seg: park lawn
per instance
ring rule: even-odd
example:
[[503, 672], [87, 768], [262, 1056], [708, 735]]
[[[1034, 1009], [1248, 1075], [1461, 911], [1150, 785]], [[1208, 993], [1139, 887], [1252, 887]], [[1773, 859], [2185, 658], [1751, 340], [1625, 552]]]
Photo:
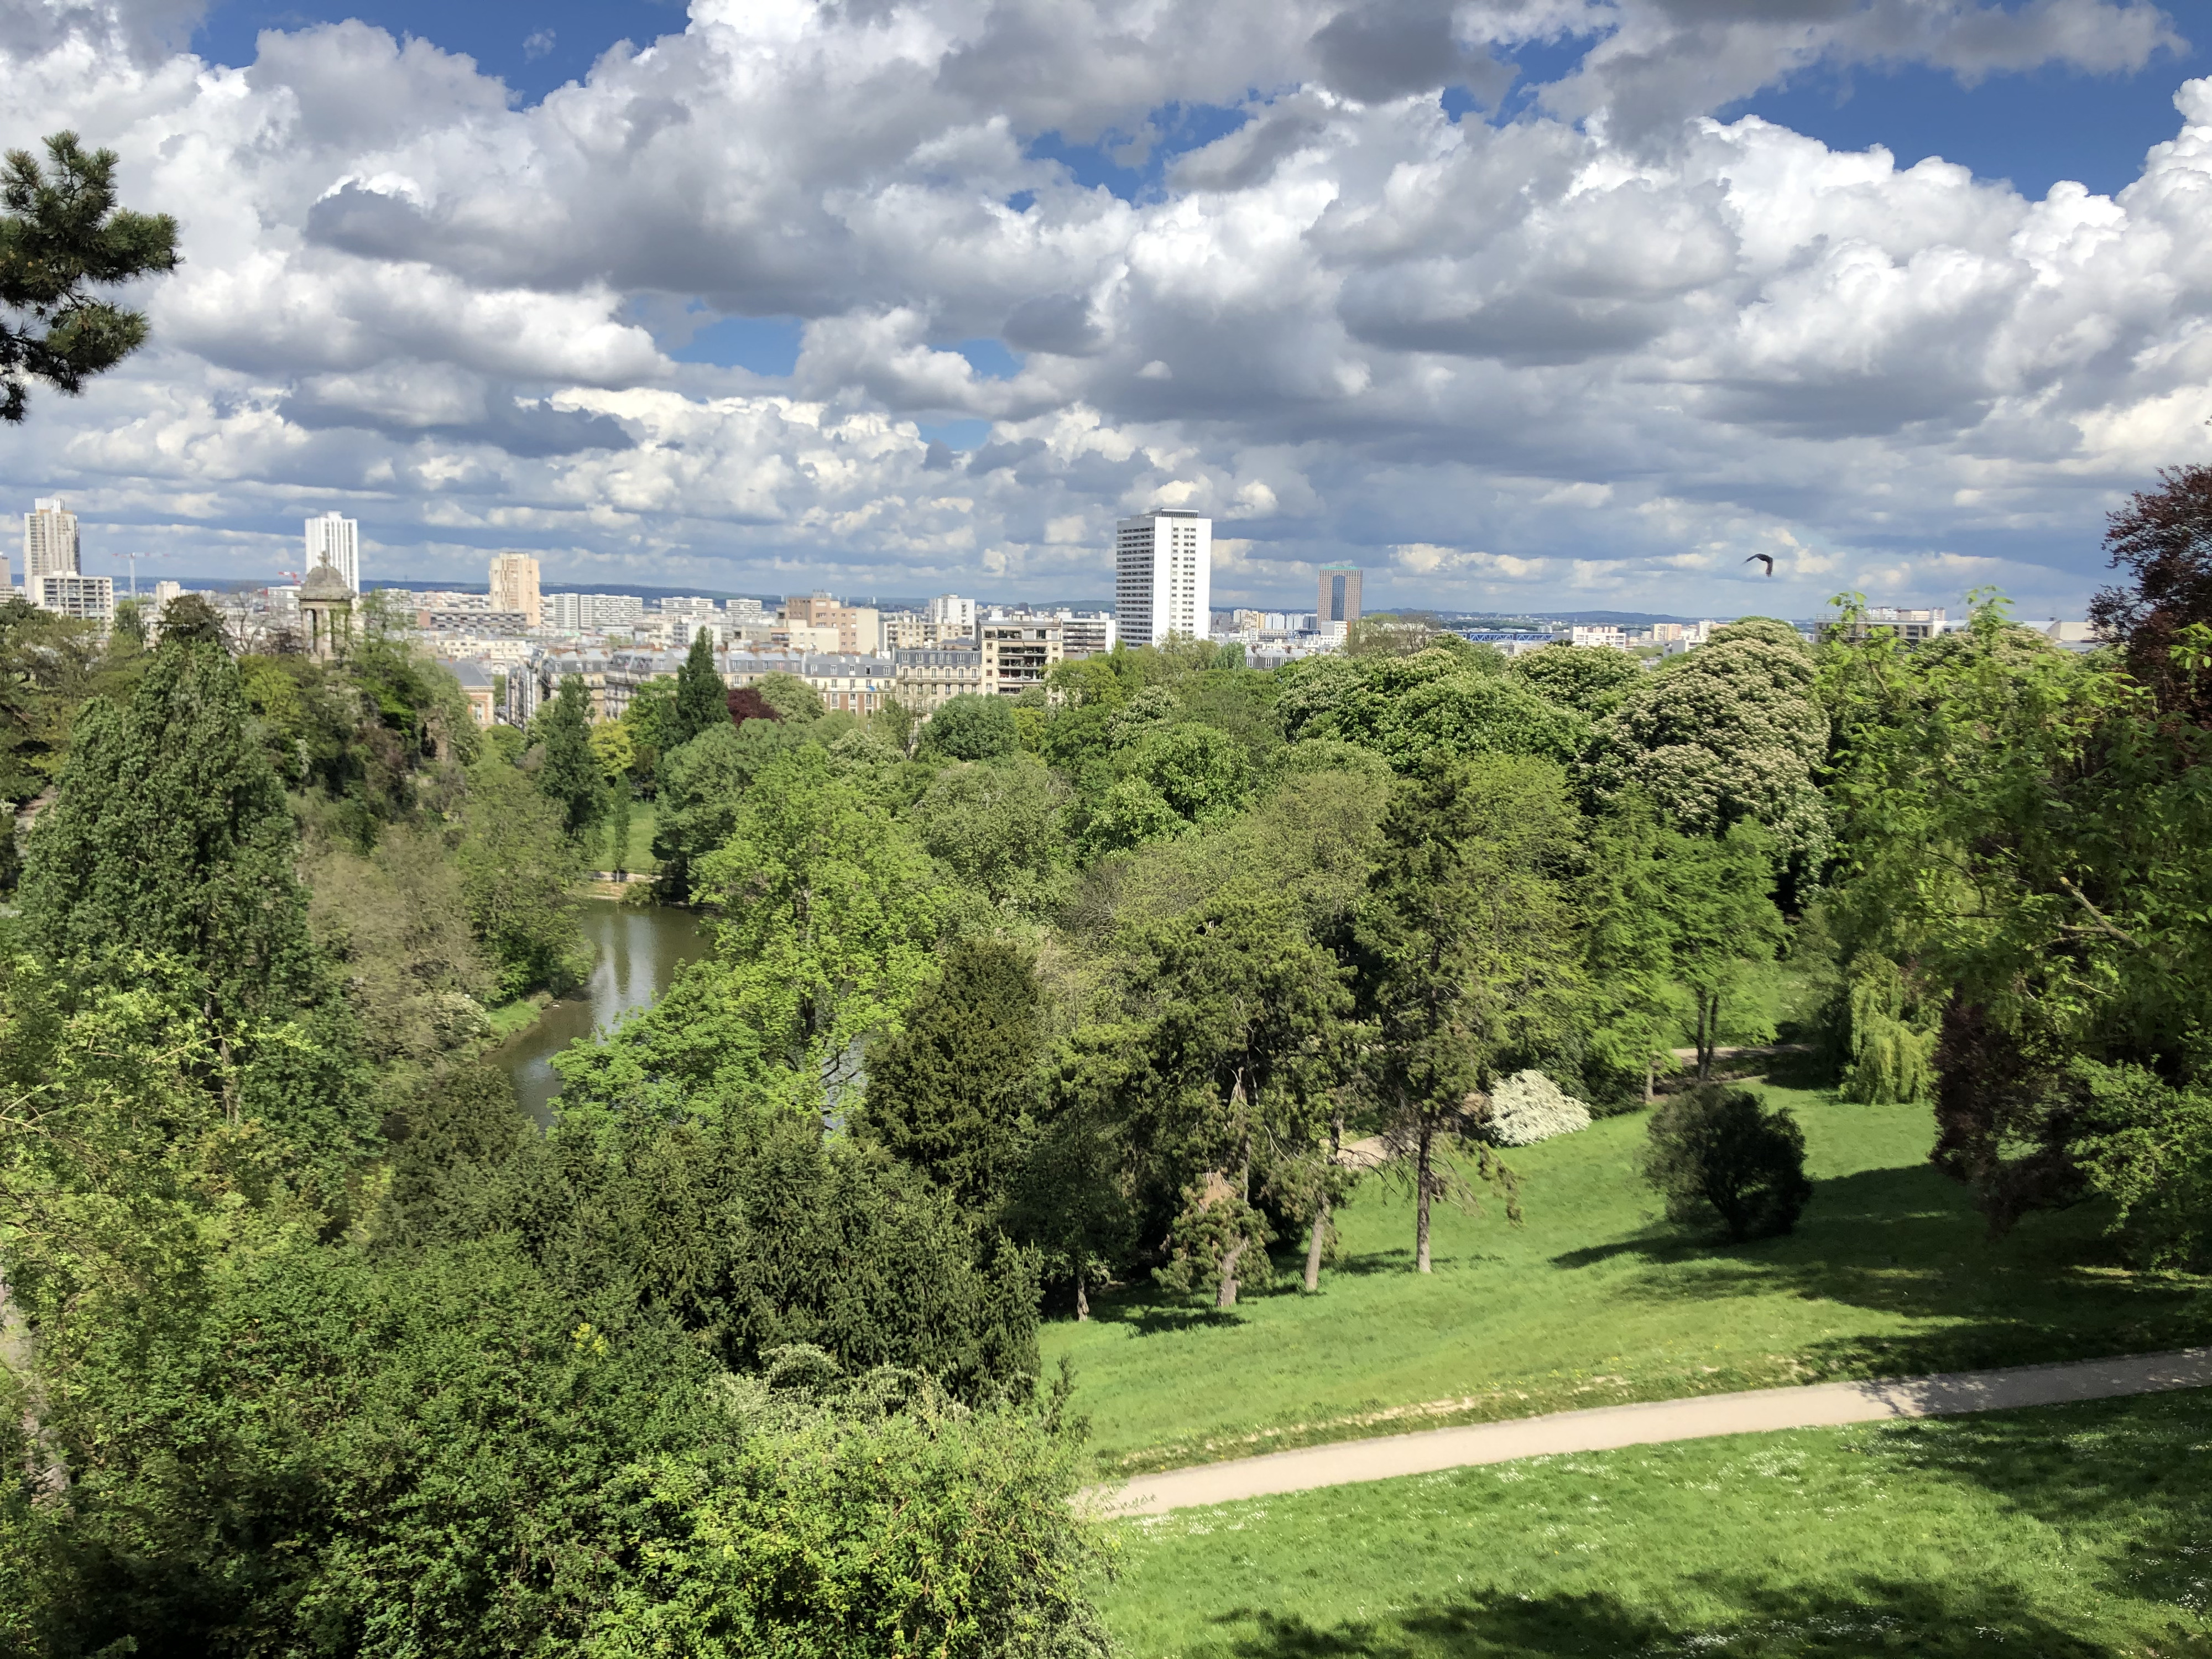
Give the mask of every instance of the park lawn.
[[[655, 802], [641, 799], [631, 803], [627, 844], [628, 853], [622, 867], [633, 873], [651, 874], [657, 872], [659, 866], [651, 852], [657, 817]], [[592, 849], [592, 857], [595, 863], [604, 860], [606, 855], [604, 836]]]
[[1633, 1170], [1648, 1121], [1643, 1113], [1600, 1121], [1587, 1131], [1510, 1153], [1527, 1218], [1516, 1228], [1493, 1200], [1479, 1217], [1437, 1206], [1433, 1276], [1412, 1273], [1411, 1202], [1382, 1177], [1370, 1177], [1340, 1214], [1341, 1252], [1314, 1297], [1297, 1288], [1298, 1240], [1284, 1241], [1273, 1291], [1247, 1294], [1231, 1313], [1138, 1287], [1097, 1300], [1090, 1323], [1055, 1319], [1040, 1332], [1047, 1365], [1068, 1359], [1101, 1474], [1110, 1476], [1349, 1437], [1600, 1405], [1810, 1382], [2165, 1349], [2212, 1340], [2212, 1302], [2205, 1279], [2125, 1271], [2092, 1208], [2030, 1218], [2007, 1239], [1991, 1242], [1963, 1191], [1925, 1164], [1934, 1130], [1928, 1108], [1844, 1105], [1820, 1093], [1775, 1088], [1804, 1127], [1816, 1192], [1794, 1236], [1734, 1248], [1668, 1227]]
[[1113, 1525], [1119, 1576], [1101, 1597], [1121, 1651], [1162, 1659], [1537, 1659], [1550, 1656], [2017, 1656], [2062, 1659], [2212, 1654], [2212, 1396], [2194, 1392], [1978, 1417], [1747, 1436], [1553, 1457], [1248, 1501]]

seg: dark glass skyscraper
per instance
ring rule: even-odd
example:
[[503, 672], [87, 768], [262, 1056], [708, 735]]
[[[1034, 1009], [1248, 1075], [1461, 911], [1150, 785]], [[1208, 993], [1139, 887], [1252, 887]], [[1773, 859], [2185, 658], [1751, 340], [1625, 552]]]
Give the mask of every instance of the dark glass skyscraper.
[[1316, 626], [1321, 631], [1341, 630], [1360, 617], [1362, 569], [1348, 562], [1334, 562], [1320, 566]]

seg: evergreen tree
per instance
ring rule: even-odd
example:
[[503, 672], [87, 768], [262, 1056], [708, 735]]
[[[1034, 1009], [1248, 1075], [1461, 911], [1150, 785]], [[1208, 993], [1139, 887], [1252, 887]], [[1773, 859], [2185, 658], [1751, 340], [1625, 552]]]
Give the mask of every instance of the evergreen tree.
[[617, 881], [622, 880], [627, 873], [631, 825], [631, 797], [627, 777], [616, 779], [610, 786], [609, 808], [606, 825], [607, 868]]
[[709, 633], [702, 628], [696, 633], [678, 676], [673, 712], [676, 743], [684, 742], [729, 720], [726, 686], [714, 664], [713, 643]]
[[313, 996], [317, 977], [303, 893], [294, 875], [295, 824], [283, 787], [251, 734], [249, 711], [235, 665], [218, 645], [172, 639], [158, 652], [126, 707], [95, 697], [80, 714], [58, 797], [31, 832], [21, 890], [23, 912], [36, 940], [57, 957], [137, 951], [175, 957], [206, 974], [209, 1012], [219, 1025], [299, 1006]]
[[[1563, 1024], [1566, 995], [1574, 985], [1573, 934], [1558, 873], [1580, 836], [1559, 768], [1528, 759], [1488, 758], [1460, 763], [1400, 786], [1383, 823], [1383, 852], [1358, 922], [1360, 1003], [1375, 1031], [1363, 1057], [1365, 1085], [1382, 1112], [1384, 1140], [1393, 1164], [1408, 1173], [1416, 1195], [1416, 1271], [1429, 1273], [1431, 1200], [1454, 1190], [1441, 1154], [1447, 1139], [1464, 1130], [1470, 1099], [1512, 1059], [1524, 1060]], [[1479, 1146], [1477, 1171], [1510, 1192], [1510, 1176]]]
[[20, 320], [0, 325], [0, 419], [21, 423], [27, 413], [27, 378], [39, 378], [70, 395], [80, 392], [86, 380], [111, 368], [143, 343], [149, 330], [144, 314], [92, 296], [87, 290], [175, 269], [175, 220], [116, 208], [113, 175], [118, 157], [107, 149], [85, 153], [74, 133], [63, 131], [46, 139], [51, 172], [25, 149], [9, 151], [0, 194], [8, 211], [0, 217], [0, 303]]
[[590, 722], [586, 696], [580, 678], [564, 676], [557, 696], [544, 720], [544, 751], [536, 780], [540, 792], [562, 809], [564, 830], [571, 838], [580, 839], [598, 818], [604, 803], [604, 786], [601, 770], [590, 743]]
[[918, 1000], [902, 1031], [870, 1055], [866, 1109], [866, 1128], [896, 1157], [926, 1173], [971, 1213], [990, 1216], [1000, 1211], [1026, 1136], [1041, 1039], [1039, 990], [1029, 955], [1008, 941], [988, 937], [963, 940], [950, 952], [942, 977]]
[[1652, 1115], [1642, 1164], [1644, 1176], [1665, 1198], [1668, 1219], [1685, 1225], [1718, 1218], [1731, 1243], [1790, 1232], [1813, 1192], [1804, 1171], [1805, 1139], [1802, 1130], [1786, 1109], [1767, 1109], [1753, 1091], [1705, 1085], [1668, 1102]]

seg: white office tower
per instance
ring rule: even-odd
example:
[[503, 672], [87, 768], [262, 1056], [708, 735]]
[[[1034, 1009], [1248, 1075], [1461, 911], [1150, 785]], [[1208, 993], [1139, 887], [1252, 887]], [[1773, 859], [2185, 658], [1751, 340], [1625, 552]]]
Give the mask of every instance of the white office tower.
[[929, 603], [927, 613], [929, 621], [941, 636], [949, 634], [974, 634], [975, 624], [975, 602], [951, 593], [933, 598]]
[[1119, 638], [1128, 645], [1161, 644], [1172, 634], [1201, 641], [1210, 631], [1211, 519], [1191, 512], [1165, 509], [1117, 523], [1115, 550], [1115, 594]]
[[305, 563], [302, 567], [302, 576], [325, 564], [337, 571], [350, 591], [360, 593], [357, 537], [358, 524], [334, 511], [305, 520]]
[[79, 548], [77, 520], [59, 498], [38, 498], [33, 512], [24, 516], [24, 574], [27, 596], [35, 600], [38, 578], [49, 574], [76, 574], [79, 571]]

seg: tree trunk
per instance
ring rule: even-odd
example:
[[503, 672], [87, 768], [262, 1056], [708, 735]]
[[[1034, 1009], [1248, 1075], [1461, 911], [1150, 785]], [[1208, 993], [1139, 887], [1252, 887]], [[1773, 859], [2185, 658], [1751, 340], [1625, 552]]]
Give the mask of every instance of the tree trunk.
[[1079, 1258], [1074, 1274], [1076, 1309], [1079, 1322], [1086, 1322], [1089, 1318], [1089, 1306], [1086, 1287], [1086, 1267]]
[[1655, 1051], [1647, 1055], [1647, 1073], [1643, 1100], [1647, 1108], [1654, 1103], [1656, 1092], [1656, 1055]]
[[5, 1277], [0, 1277], [0, 1366], [21, 1378], [24, 1385], [23, 1429], [27, 1455], [26, 1461], [34, 1503], [55, 1501], [66, 1494], [71, 1485], [70, 1471], [53, 1431], [43, 1418], [44, 1387], [36, 1372], [33, 1339], [27, 1322], [14, 1310]]
[[1710, 1083], [1717, 1023], [1717, 994], [1700, 991], [1698, 995], [1698, 1081], [1701, 1085]]
[[1432, 1126], [1425, 1120], [1419, 1132], [1417, 1158], [1417, 1272], [1425, 1275], [1431, 1272], [1431, 1175], [1433, 1135]]
[[1327, 1228], [1330, 1213], [1330, 1202], [1325, 1189], [1321, 1202], [1313, 1219], [1304, 1273], [1304, 1287], [1308, 1293], [1316, 1291]]
[[1333, 1208], [1328, 1183], [1340, 1160], [1343, 1123], [1340, 1109], [1331, 1115], [1328, 1172], [1324, 1175], [1320, 1206], [1313, 1223], [1304, 1278], [1304, 1289], [1310, 1292], [1316, 1291], [1325, 1237]]
[[1217, 1308], [1224, 1310], [1236, 1306], [1238, 1286], [1236, 1273], [1237, 1266], [1248, 1242], [1241, 1237], [1224, 1255], [1221, 1265], [1221, 1275], [1217, 1297]]

